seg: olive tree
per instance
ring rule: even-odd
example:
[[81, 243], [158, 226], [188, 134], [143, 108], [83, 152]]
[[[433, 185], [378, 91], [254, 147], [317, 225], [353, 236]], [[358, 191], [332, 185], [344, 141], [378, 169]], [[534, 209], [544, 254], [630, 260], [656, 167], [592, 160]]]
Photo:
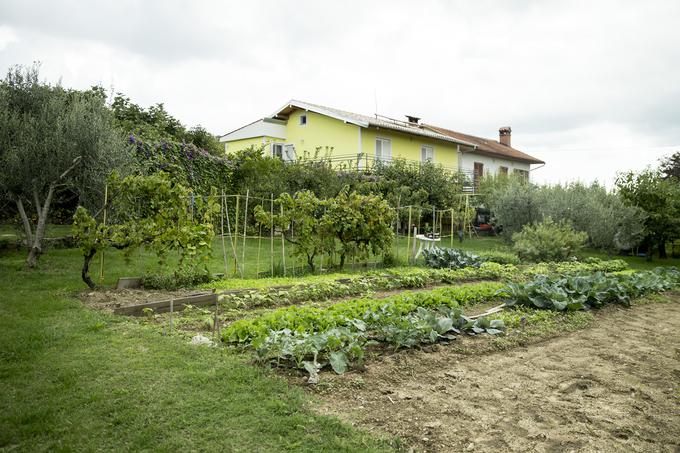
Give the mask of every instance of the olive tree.
[[128, 156], [123, 140], [113, 125], [102, 89], [83, 91], [69, 90], [40, 81], [38, 65], [27, 67], [16, 66], [10, 69], [0, 84], [0, 194], [16, 205], [29, 250], [27, 260], [28, 267], [35, 267], [41, 253], [47, 220], [54, 200], [67, 191], [75, 193], [83, 204], [94, 199], [101, 200], [98, 195], [110, 168], [123, 165]]

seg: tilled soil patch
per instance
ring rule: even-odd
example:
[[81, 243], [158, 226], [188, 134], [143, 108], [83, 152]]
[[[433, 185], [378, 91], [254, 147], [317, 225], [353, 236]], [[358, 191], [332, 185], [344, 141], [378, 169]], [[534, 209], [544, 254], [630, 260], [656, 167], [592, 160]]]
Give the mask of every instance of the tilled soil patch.
[[501, 352], [472, 355], [455, 352], [455, 347], [442, 346], [429, 353], [409, 351], [388, 356], [378, 362], [369, 362], [364, 372], [325, 377], [327, 390], [322, 393], [320, 412], [335, 415], [370, 430], [399, 436], [418, 451], [651, 451], [680, 452], [680, 303], [653, 303], [627, 309], [612, 307], [600, 311], [589, 328], [538, 343]]

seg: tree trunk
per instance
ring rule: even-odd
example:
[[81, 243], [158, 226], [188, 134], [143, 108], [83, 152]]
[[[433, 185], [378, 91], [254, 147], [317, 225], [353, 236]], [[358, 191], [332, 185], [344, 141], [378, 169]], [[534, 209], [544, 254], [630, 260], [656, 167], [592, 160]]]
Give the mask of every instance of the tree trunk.
[[340, 255], [339, 271], [340, 269], [341, 271], [344, 267], [345, 261], [346, 256], [344, 252]]
[[307, 262], [310, 269], [313, 274], [315, 270], [315, 268], [314, 260], [315, 254], [314, 254], [309, 255], [308, 253], [307, 258]]
[[667, 259], [666, 245], [666, 241], [665, 238], [660, 240], [658, 245], [659, 253], [659, 258], [662, 259]]
[[95, 289], [95, 284], [92, 280], [89, 275], [89, 266], [93, 258], [96, 253], [96, 249], [91, 249], [88, 254], [84, 256], [84, 261], [81, 273], [81, 277], [83, 281], [87, 284], [90, 289]]
[[31, 225], [26, 213], [25, 210], [22, 199], [18, 196], [15, 201], [18, 211], [20, 215], [25, 234], [26, 238], [26, 243], [27, 247], [30, 247], [33, 241], [33, 237]]
[[[38, 222], [31, 246], [29, 244], [30, 250], [27, 259], [27, 265], [31, 268], [36, 267], [38, 258], [42, 252], [42, 244], [45, 232], [46, 222], [55, 188], [54, 184], [51, 184], [49, 188], [47, 196], [42, 206], [40, 207], [36, 206], [38, 214]], [[36, 203], [39, 203], [39, 199], [34, 191]]]

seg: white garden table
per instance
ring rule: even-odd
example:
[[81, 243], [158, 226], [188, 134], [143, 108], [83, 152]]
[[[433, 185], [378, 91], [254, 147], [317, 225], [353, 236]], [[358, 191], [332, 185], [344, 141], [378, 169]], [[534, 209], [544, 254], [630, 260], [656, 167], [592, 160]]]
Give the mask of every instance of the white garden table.
[[432, 238], [424, 234], [418, 234], [414, 236], [416, 241], [413, 245], [418, 244], [418, 250], [415, 256], [415, 260], [419, 257], [424, 249], [430, 249], [434, 248], [436, 243], [441, 241], [441, 237], [436, 237]]

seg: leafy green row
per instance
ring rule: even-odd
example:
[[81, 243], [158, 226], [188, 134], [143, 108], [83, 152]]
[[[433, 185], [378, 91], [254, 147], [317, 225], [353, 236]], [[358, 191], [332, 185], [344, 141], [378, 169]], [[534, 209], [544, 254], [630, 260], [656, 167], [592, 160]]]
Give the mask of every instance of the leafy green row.
[[499, 264], [511, 264], [516, 265], [520, 264], [520, 260], [516, 254], [508, 252], [492, 251], [471, 252], [459, 249], [442, 247], [435, 247], [435, 248], [423, 250], [424, 261], [426, 266], [432, 268], [440, 268], [457, 269], [465, 267], [478, 267], [485, 262], [491, 262]]
[[321, 281], [314, 283], [297, 285], [284, 289], [268, 289], [244, 291], [234, 294], [225, 294], [221, 296], [222, 302], [230, 306], [251, 308], [264, 306], [285, 305], [303, 301], [318, 301], [341, 297], [361, 295], [371, 291], [400, 289], [405, 288], [421, 288], [429, 285], [455, 283], [467, 281], [494, 280], [515, 280], [543, 273], [565, 273], [601, 271], [610, 272], [626, 269], [627, 264], [620, 259], [610, 261], [597, 261], [590, 263], [543, 263], [521, 269], [511, 264], [502, 265], [490, 262], [483, 263], [478, 267], [468, 267], [457, 269], [426, 269], [422, 268], [371, 272], [342, 281]]
[[584, 262], [545, 262], [532, 265], [527, 267], [523, 271], [523, 275], [528, 276], [556, 274], [570, 274], [594, 272], [617, 272], [627, 269], [628, 266], [626, 262], [620, 259], [608, 260], [602, 260], [595, 258], [591, 258]]
[[287, 329], [293, 332], [304, 333], [321, 332], [335, 327], [348, 326], [353, 319], [359, 319], [368, 313], [376, 313], [384, 311], [384, 307], [389, 305], [392, 312], [397, 315], [405, 315], [416, 311], [418, 307], [435, 308], [443, 306], [454, 308], [497, 298], [497, 291], [503, 287], [500, 283], [484, 282], [479, 284], [443, 288], [421, 292], [408, 292], [382, 299], [373, 299], [363, 298], [340, 302], [327, 307], [293, 306], [277, 309], [259, 316], [235, 321], [223, 331], [223, 340], [230, 342], [247, 343], [255, 342], [269, 335], [270, 331], [278, 331]]
[[494, 263], [485, 263], [478, 268], [448, 269], [413, 269], [405, 271], [372, 272], [343, 281], [329, 281], [297, 285], [284, 289], [254, 290], [222, 295], [221, 299], [223, 303], [237, 307], [246, 306], [251, 308], [260, 306], [285, 305], [302, 301], [317, 301], [348, 296], [355, 296], [378, 290], [389, 290], [407, 288], [420, 288], [434, 284], [449, 283], [469, 281], [505, 279], [517, 274], [517, 269], [511, 265], [502, 265]]
[[617, 303], [629, 306], [631, 299], [650, 293], [660, 292], [680, 286], [680, 271], [676, 268], [658, 268], [652, 271], [639, 272], [628, 275], [607, 275], [601, 272], [597, 272], [593, 274], [569, 275], [556, 275], [552, 276], [538, 275], [531, 281], [524, 283], [510, 283], [499, 292], [509, 306], [522, 305], [559, 310], [577, 310], [591, 308], [597, 308], [609, 303]]
[[423, 250], [423, 257], [426, 266], [433, 268], [440, 268], [457, 269], [467, 267], [478, 267], [485, 261], [478, 256], [470, 252], [458, 249], [437, 247]]
[[483, 318], [471, 320], [463, 315], [461, 309], [442, 306], [437, 309], [427, 309], [419, 306], [414, 312], [405, 314], [391, 302], [383, 304], [378, 310], [367, 310], [361, 317], [349, 320], [346, 326], [338, 326], [319, 332], [295, 332], [289, 329], [273, 331], [253, 344], [261, 361], [290, 364], [307, 370], [311, 379], [315, 379], [319, 370], [329, 364], [337, 374], [343, 374], [351, 363], [362, 366], [366, 347], [379, 342], [392, 345], [395, 349], [409, 348], [442, 340], [454, 340], [461, 332], [498, 334], [504, 327], [502, 321]]

